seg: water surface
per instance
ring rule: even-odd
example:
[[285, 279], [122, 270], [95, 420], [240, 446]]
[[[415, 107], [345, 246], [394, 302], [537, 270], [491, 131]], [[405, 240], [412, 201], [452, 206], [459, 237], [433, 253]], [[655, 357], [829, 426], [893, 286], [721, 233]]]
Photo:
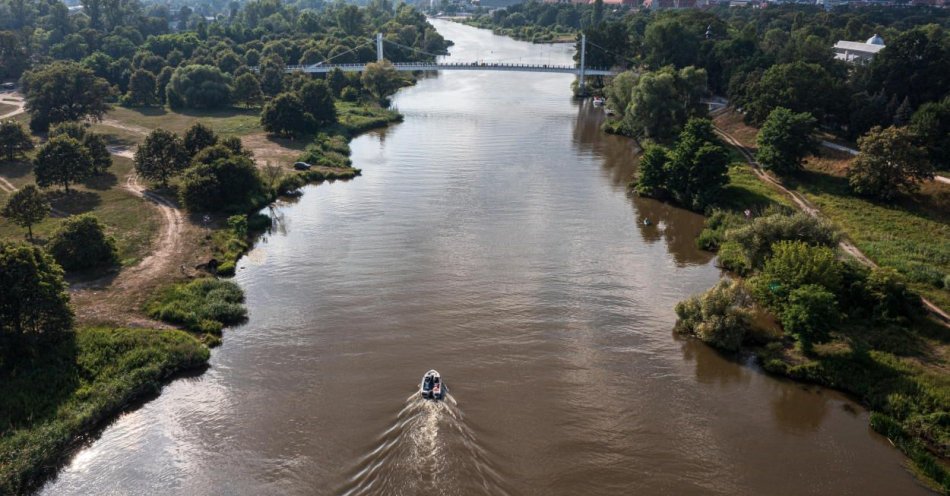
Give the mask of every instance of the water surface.
[[[840, 394], [776, 380], [672, 333], [674, 303], [714, 284], [720, 276], [710, 255], [694, 247], [703, 218], [656, 202], [630, 197], [625, 189], [635, 166], [633, 142], [599, 132], [602, 111], [570, 99], [570, 75], [447, 71], [400, 92], [394, 101], [406, 121], [353, 141], [353, 161], [364, 175], [352, 181], [308, 187], [300, 200], [277, 207], [278, 227], [243, 261], [235, 279], [246, 291], [251, 321], [227, 332], [205, 375], [169, 384], [159, 398], [121, 417], [64, 469], [42, 492], [49, 495], [464, 494], [561, 495], [588, 494], [906, 495], [925, 493], [902, 466], [902, 456], [867, 428], [867, 413]], [[569, 64], [572, 46], [530, 45], [444, 21], [433, 22], [444, 36], [455, 41], [452, 58]], [[431, 367], [443, 372], [451, 397], [440, 403], [419, 401], [414, 393], [419, 378]]]

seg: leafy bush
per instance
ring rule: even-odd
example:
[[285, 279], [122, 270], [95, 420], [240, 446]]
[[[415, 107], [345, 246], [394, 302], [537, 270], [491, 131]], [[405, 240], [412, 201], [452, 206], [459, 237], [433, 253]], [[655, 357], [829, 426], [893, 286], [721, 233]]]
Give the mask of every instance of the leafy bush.
[[678, 333], [693, 335], [715, 347], [731, 351], [737, 351], [745, 339], [749, 328], [750, 308], [752, 300], [741, 281], [724, 279], [701, 296], [695, 296], [677, 304], [675, 309], [678, 319], [675, 328]]
[[761, 272], [751, 283], [757, 300], [778, 311], [782, 310], [789, 299], [792, 292], [805, 285], [818, 285], [836, 294], [842, 287], [842, 264], [837, 259], [834, 250], [824, 246], [813, 246], [801, 241], [780, 241], [771, 246], [772, 255], [766, 262]]
[[103, 226], [96, 217], [89, 214], [68, 217], [52, 236], [47, 246], [48, 250], [65, 270], [70, 271], [116, 266], [119, 261], [115, 241], [111, 236], [106, 236]]
[[0, 242], [0, 326], [0, 370], [2, 368], [5, 351], [16, 352], [15, 346], [8, 345], [2, 341], [6, 336], [11, 336], [15, 342], [19, 335], [27, 333], [35, 334], [60, 332], [69, 329], [73, 320], [73, 313], [69, 305], [69, 295], [62, 270], [53, 260], [51, 256], [38, 247], [18, 243]]
[[242, 289], [233, 282], [209, 278], [201, 278], [187, 283], [177, 284], [164, 288], [146, 305], [145, 310], [149, 316], [172, 324], [180, 325], [193, 332], [218, 334], [224, 326], [239, 323], [246, 319], [247, 312], [243, 304], [244, 298]]
[[788, 302], [781, 311], [781, 319], [782, 325], [786, 332], [796, 337], [805, 352], [811, 352], [812, 344], [827, 341], [828, 333], [838, 319], [837, 303], [834, 295], [822, 286], [814, 284], [809, 284], [793, 289], [789, 295]]
[[728, 231], [724, 236], [726, 240], [735, 242], [742, 246], [749, 262], [753, 268], [760, 268], [766, 259], [771, 255], [772, 246], [778, 241], [800, 241], [808, 245], [830, 247], [836, 246], [841, 235], [830, 222], [822, 219], [817, 219], [804, 213], [798, 213], [793, 215], [773, 214], [757, 218], [747, 225], [737, 229]]
[[262, 204], [267, 200], [267, 194], [261, 177], [253, 162], [245, 156], [233, 155], [226, 158], [219, 158], [211, 163], [198, 163], [186, 170], [183, 175], [179, 196], [186, 208], [192, 211], [209, 211], [244, 212]]

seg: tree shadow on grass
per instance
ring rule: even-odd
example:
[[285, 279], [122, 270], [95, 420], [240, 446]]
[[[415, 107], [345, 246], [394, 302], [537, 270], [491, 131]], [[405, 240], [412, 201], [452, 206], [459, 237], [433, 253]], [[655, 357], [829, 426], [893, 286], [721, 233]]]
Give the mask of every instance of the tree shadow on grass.
[[87, 188], [101, 191], [110, 189], [117, 185], [118, 183], [117, 177], [111, 172], [103, 172], [105, 173], [95, 175], [87, 179], [83, 184]]
[[0, 436], [6, 435], [7, 431], [38, 424], [55, 415], [61, 405], [70, 399], [81, 382], [81, 370], [76, 364], [77, 350], [74, 332], [67, 332], [51, 336], [21, 337], [4, 336], [0, 350], [7, 350], [0, 354]]
[[[233, 107], [228, 108], [212, 109], [200, 109], [186, 108], [174, 109], [174, 112], [186, 116], [198, 118], [225, 118], [239, 116], [258, 116], [260, 112], [256, 109], [248, 109]], [[163, 115], [166, 113], [162, 108], [162, 111], [154, 114], [145, 114], [148, 115]]]
[[52, 192], [48, 194], [48, 199], [52, 207], [69, 215], [76, 215], [88, 212], [98, 207], [101, 203], [101, 198], [99, 194], [91, 191], [81, 191], [71, 190], [70, 192], [60, 191]]
[[12, 179], [13, 178], [19, 178], [27, 175], [31, 173], [33, 169], [32, 162], [18, 160], [16, 161], [0, 161], [0, 174]]

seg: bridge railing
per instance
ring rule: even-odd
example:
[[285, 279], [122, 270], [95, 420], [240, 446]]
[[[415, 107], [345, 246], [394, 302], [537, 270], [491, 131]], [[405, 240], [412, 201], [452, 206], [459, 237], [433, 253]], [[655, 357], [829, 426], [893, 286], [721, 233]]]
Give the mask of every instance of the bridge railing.
[[[530, 64], [473, 61], [473, 62], [442, 63], [426, 62], [397, 62], [392, 64], [396, 68], [410, 68], [414, 70], [431, 70], [458, 68], [470, 68], [474, 67], [487, 68], [536, 69], [558, 71], [575, 71], [580, 69], [576, 66], [570, 65]], [[287, 72], [298, 71], [315, 70], [328, 71], [335, 68], [343, 70], [364, 68], [366, 64], [362, 63], [336, 64], [301, 64], [285, 66]], [[608, 68], [586, 67], [585, 72], [609, 72]]]

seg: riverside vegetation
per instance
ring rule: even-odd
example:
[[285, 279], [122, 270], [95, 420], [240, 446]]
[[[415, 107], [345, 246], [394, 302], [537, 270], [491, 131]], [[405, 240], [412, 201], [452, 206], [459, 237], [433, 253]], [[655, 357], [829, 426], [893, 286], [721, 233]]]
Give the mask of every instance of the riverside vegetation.
[[[840, 389], [857, 396], [871, 411], [871, 425], [909, 456], [915, 471], [939, 491], [950, 493], [948, 412], [950, 408], [950, 380], [946, 373], [948, 344], [947, 323], [924, 311], [919, 294], [944, 310], [950, 309], [950, 235], [947, 200], [950, 188], [933, 180], [935, 171], [946, 168], [950, 85], [939, 74], [950, 72], [950, 39], [947, 12], [931, 9], [844, 8], [829, 12], [810, 6], [777, 5], [768, 9], [714, 8], [703, 10], [626, 12], [578, 27], [597, 45], [587, 53], [588, 65], [633, 68], [614, 77], [589, 82], [618, 115], [605, 123], [605, 130], [639, 139], [644, 149], [634, 187], [639, 194], [656, 197], [707, 214], [706, 228], [697, 240], [702, 248], [718, 252], [718, 261], [731, 275], [704, 294], [678, 304], [676, 331], [696, 337], [728, 353], [752, 352], [768, 372]], [[528, 4], [476, 20], [522, 34], [544, 28], [550, 18], [575, 6]], [[831, 48], [838, 39], [862, 41], [878, 33], [887, 44], [870, 64], [852, 66], [835, 59]], [[857, 143], [858, 157], [820, 150], [818, 138]], [[717, 111], [711, 124], [702, 97], [725, 94], [734, 108]], [[547, 12], [544, 22], [520, 12]], [[865, 254], [842, 251], [852, 243]], [[735, 148], [727, 151], [721, 135]], [[921, 64], [920, 51], [930, 54]]]
[[[174, 374], [204, 366], [224, 327], [246, 319], [242, 290], [234, 283], [214, 277], [233, 274], [239, 258], [272, 220], [259, 212], [280, 195], [296, 194], [304, 184], [359, 176], [350, 163], [348, 141], [359, 133], [402, 119], [386, 106], [389, 95], [413, 80], [399, 75], [388, 62], [374, 64], [362, 75], [336, 71], [323, 77], [284, 73], [284, 65], [320, 62], [372, 62], [376, 54], [364, 44], [374, 32], [383, 32], [387, 39], [430, 53], [443, 53], [448, 45], [419, 12], [379, 0], [363, 8], [342, 4], [313, 6], [260, 0], [224, 10], [212, 21], [186, 7], [172, 13], [166, 6], [124, 2], [105, 11], [95, 2], [73, 17], [61, 2], [29, 3], [10, 11], [11, 2], [0, 1], [0, 40], [0, 79], [20, 78], [27, 112], [0, 123], [0, 202], [5, 203], [0, 228], [0, 420], [0, 494], [28, 493], [63, 462], [81, 437], [100, 426], [137, 399], [157, 391]], [[67, 283], [106, 285], [99, 295], [80, 289], [67, 292]], [[392, 48], [386, 57], [397, 61], [416, 56], [409, 50]], [[127, 329], [126, 323], [162, 328], [161, 321], [184, 330]], [[296, 159], [314, 164], [309, 171], [295, 171], [288, 165]], [[204, 258], [199, 271], [190, 269], [196, 256]], [[137, 193], [158, 204], [146, 209]], [[35, 28], [49, 35], [30, 41]], [[149, 181], [147, 191], [134, 181]]]

